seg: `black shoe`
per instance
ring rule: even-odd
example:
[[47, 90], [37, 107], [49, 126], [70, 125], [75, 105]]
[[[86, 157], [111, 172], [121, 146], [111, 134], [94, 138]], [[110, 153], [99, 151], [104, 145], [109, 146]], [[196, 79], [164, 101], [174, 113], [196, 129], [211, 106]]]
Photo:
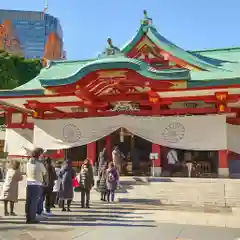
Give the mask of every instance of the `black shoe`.
[[90, 206], [88, 205], [86, 205], [86, 208], [90, 208]]
[[102, 198], [99, 200], [104, 201], [104, 199]]
[[66, 208], [62, 208], [62, 212], [66, 212]]
[[13, 212], [12, 213], [11, 211], [10, 216], [17, 216], [17, 214]]
[[9, 216], [9, 212], [4, 212], [4, 216]]
[[69, 208], [67, 208], [67, 212], [71, 212], [71, 209]]
[[83, 205], [81, 205], [81, 208], [85, 208], [85, 206]]
[[27, 219], [26, 224], [36, 224], [41, 223], [39, 221], [35, 220], [28, 220]]

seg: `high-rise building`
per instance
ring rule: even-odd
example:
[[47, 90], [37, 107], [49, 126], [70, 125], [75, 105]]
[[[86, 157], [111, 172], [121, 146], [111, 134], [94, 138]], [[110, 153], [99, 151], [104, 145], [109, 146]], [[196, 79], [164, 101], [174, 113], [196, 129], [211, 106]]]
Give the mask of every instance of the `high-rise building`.
[[28, 11], [6, 10], [0, 10], [0, 48], [12, 53], [22, 55], [27, 58], [40, 58], [44, 57], [53, 60], [60, 59], [64, 57], [63, 45], [63, 32], [60, 23], [58, 19], [50, 15], [43, 12]]

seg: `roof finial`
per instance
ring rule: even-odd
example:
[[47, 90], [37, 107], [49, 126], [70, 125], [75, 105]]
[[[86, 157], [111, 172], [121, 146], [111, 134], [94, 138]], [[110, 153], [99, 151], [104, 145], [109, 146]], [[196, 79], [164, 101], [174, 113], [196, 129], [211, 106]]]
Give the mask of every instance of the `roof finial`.
[[111, 47], [113, 46], [112, 41], [113, 40], [109, 37], [107, 40], [107, 42], [110, 48]]
[[100, 56], [110, 56], [121, 53], [120, 50], [120, 49], [113, 45], [112, 40], [109, 36], [107, 39], [107, 41], [108, 45], [105, 50]]
[[143, 11], [144, 15], [144, 18], [147, 19], [148, 19], [147, 10], [145, 10]]
[[152, 19], [148, 17], [147, 10], [145, 10], [143, 11], [144, 17], [143, 21], [142, 19], [142, 24], [145, 25], [152, 25]]

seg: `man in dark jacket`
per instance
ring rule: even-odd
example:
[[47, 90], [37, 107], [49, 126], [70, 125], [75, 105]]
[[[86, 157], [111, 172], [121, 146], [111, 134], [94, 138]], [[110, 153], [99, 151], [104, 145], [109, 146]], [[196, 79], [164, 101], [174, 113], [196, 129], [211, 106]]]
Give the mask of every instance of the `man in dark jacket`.
[[44, 190], [45, 202], [45, 212], [44, 214], [48, 215], [52, 215], [51, 210], [52, 205], [53, 189], [54, 183], [57, 178], [56, 171], [55, 173], [55, 169], [52, 165], [52, 161], [51, 158], [48, 157], [45, 161], [45, 165], [47, 172], [47, 174], [44, 180], [44, 184], [45, 188]]

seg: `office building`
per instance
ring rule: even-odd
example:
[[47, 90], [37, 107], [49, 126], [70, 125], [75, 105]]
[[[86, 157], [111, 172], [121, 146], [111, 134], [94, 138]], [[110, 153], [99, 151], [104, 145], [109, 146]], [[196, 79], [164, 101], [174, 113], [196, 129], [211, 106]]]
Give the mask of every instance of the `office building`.
[[27, 58], [40, 58], [44, 57], [55, 60], [63, 58], [63, 32], [59, 21], [57, 18], [43, 12], [28, 11], [6, 10], [0, 10], [0, 51], [1, 49], [15, 54], [22, 55]]

